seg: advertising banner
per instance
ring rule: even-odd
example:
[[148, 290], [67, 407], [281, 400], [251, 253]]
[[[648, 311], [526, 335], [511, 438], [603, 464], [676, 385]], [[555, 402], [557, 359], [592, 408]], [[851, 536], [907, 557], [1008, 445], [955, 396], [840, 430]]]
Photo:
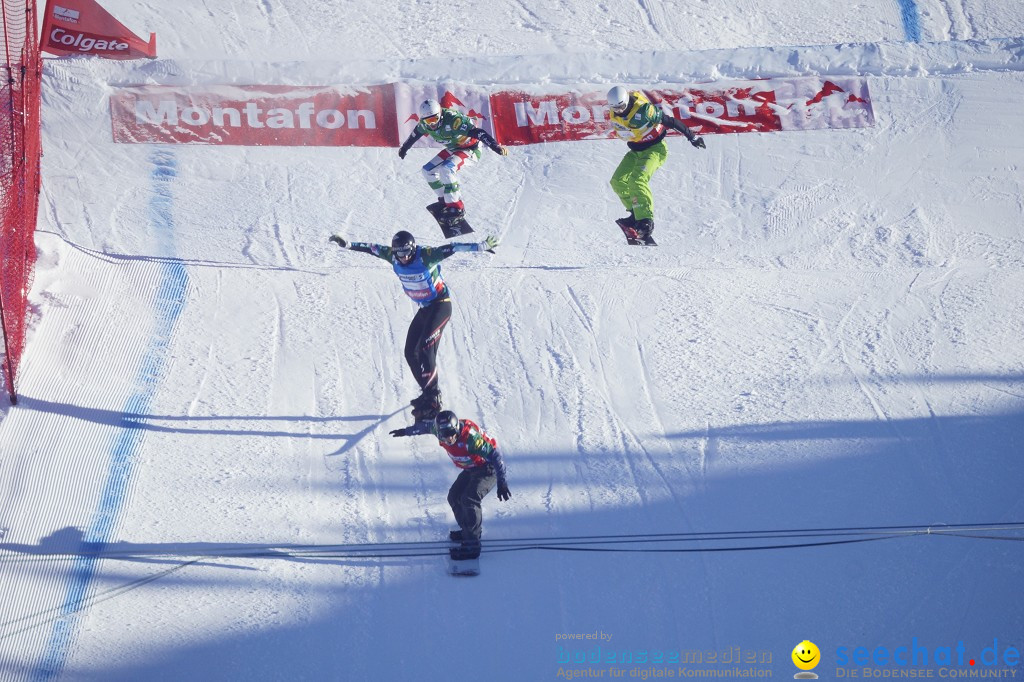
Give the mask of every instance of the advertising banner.
[[[125, 143], [177, 143], [298, 146], [367, 146], [398, 147], [418, 124], [418, 105], [427, 98], [436, 99], [445, 107], [459, 109], [504, 146], [612, 138], [604, 89], [573, 90], [507, 89], [489, 93], [475, 86], [394, 83], [361, 87], [257, 85], [143, 86], [118, 89], [110, 100], [114, 142]], [[648, 98], [668, 114], [679, 119], [699, 135], [867, 127], [875, 123], [866, 79], [858, 77], [823, 78], [806, 77], [644, 90]], [[431, 147], [439, 146], [425, 135], [416, 145]]]
[[96, 56], [111, 59], [156, 58], [156, 36], [152, 32], [148, 43], [129, 30], [94, 0], [47, 0], [40, 49], [51, 54], [60, 55]]
[[[874, 122], [866, 82], [861, 78], [845, 78], [826, 80], [818, 78], [778, 79], [675, 89], [651, 89], [643, 92], [666, 113], [679, 119], [699, 135], [714, 134], [871, 126]], [[491, 106], [498, 140], [503, 144], [531, 144], [544, 142], [611, 138], [605, 91], [592, 90], [542, 94], [520, 90], [504, 90], [491, 94]]]
[[114, 142], [123, 143], [182, 143], [255, 146], [349, 146], [394, 147], [399, 145], [393, 84], [355, 88], [336, 86], [319, 87], [270, 85], [250, 86], [217, 85], [192, 87], [148, 86], [121, 88], [110, 99]]

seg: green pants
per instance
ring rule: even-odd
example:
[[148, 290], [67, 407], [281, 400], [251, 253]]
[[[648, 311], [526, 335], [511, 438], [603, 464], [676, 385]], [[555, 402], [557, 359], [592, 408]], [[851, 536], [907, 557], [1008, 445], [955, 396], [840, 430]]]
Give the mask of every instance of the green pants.
[[650, 190], [649, 183], [652, 176], [663, 164], [667, 158], [667, 147], [664, 140], [643, 151], [629, 151], [620, 163], [612, 177], [610, 184], [627, 210], [632, 211], [637, 220], [653, 217], [653, 197]]

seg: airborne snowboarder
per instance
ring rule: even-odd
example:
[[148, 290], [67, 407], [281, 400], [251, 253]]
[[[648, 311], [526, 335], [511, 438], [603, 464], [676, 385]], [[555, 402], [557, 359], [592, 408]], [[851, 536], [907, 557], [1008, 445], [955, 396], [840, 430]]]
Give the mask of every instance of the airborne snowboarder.
[[494, 152], [505, 157], [508, 153], [507, 148], [499, 145], [489, 133], [473, 124], [469, 117], [452, 108], [442, 108], [438, 100], [428, 99], [419, 104], [419, 122], [399, 150], [399, 155], [403, 160], [410, 148], [425, 134], [446, 147], [422, 167], [422, 174], [437, 196], [437, 201], [428, 207], [442, 225], [455, 225], [464, 218], [464, 205], [461, 195], [458, 174], [464, 167], [479, 160], [481, 156], [480, 143], [487, 145]]
[[332, 235], [329, 240], [343, 248], [376, 256], [391, 263], [394, 271], [399, 278], [405, 292], [419, 307], [408, 330], [405, 347], [405, 358], [421, 390], [421, 395], [411, 401], [415, 419], [432, 419], [442, 407], [436, 362], [437, 349], [444, 329], [451, 316], [452, 308], [450, 292], [441, 275], [440, 262], [458, 252], [472, 252], [487, 251], [492, 253], [498, 244], [497, 237], [490, 236], [480, 243], [451, 243], [436, 247], [418, 246], [412, 234], [403, 230], [394, 235], [390, 247], [382, 244], [346, 241], [341, 235]]

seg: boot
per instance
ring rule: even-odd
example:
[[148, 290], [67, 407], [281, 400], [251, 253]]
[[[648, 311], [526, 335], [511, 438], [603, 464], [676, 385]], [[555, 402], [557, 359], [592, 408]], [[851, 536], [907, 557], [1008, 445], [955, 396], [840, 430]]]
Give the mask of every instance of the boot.
[[415, 407], [424, 405], [432, 401], [440, 396], [440, 392], [436, 385], [429, 389], [423, 389], [420, 395], [410, 400], [410, 405]]
[[418, 421], [422, 421], [433, 420], [443, 407], [439, 390], [429, 394], [425, 393], [421, 402], [413, 407], [413, 417]]
[[453, 530], [449, 532], [449, 538], [451, 542], [462, 543], [462, 530]]
[[464, 210], [456, 205], [452, 204], [446, 206], [440, 215], [447, 225], [453, 226], [455, 225], [464, 218]]
[[654, 227], [653, 219], [649, 218], [639, 220], [635, 222], [635, 230], [639, 239], [644, 240], [650, 237], [653, 231]]

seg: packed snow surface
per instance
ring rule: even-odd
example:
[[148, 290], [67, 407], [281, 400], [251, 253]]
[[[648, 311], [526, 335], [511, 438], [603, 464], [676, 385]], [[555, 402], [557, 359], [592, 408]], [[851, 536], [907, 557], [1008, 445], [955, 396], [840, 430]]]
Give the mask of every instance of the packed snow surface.
[[[786, 680], [797, 671], [789, 654], [803, 639], [820, 646], [823, 679], [842, 673], [841, 650], [911, 647], [943, 648], [1010, 675], [1008, 648], [1024, 649], [1022, 544], [993, 538], [1021, 538], [1024, 434], [1024, 135], [1024, 14], [1015, 0], [576, 2], [249, 2], [107, 0], [103, 5], [139, 35], [157, 32], [160, 60], [48, 59], [44, 78], [42, 195], [30, 333], [15, 406], [0, 410], [0, 679], [157, 679], [556, 680], [578, 675], [750, 670]], [[328, 244], [328, 235], [381, 243], [403, 228], [428, 245], [444, 239], [423, 206], [433, 198], [418, 170], [433, 152], [416, 147], [403, 162], [393, 148], [113, 144], [108, 98], [127, 85], [461, 83], [480, 87], [647, 87], [809, 75], [865, 77], [876, 124], [849, 129], [706, 136], [706, 151], [672, 137], [668, 162], [653, 178], [658, 248], [628, 248], [613, 221], [622, 211], [607, 182], [626, 149], [614, 140], [517, 146], [505, 159], [488, 152], [462, 176], [473, 241], [497, 235], [497, 253], [461, 253], [442, 264], [455, 309], [438, 353], [445, 404], [498, 438], [508, 466], [511, 501], [486, 498], [481, 577], [446, 576], [447, 488], [457, 473], [434, 439], [389, 437], [412, 420], [408, 400], [418, 393], [401, 353], [413, 308], [386, 262]]]

